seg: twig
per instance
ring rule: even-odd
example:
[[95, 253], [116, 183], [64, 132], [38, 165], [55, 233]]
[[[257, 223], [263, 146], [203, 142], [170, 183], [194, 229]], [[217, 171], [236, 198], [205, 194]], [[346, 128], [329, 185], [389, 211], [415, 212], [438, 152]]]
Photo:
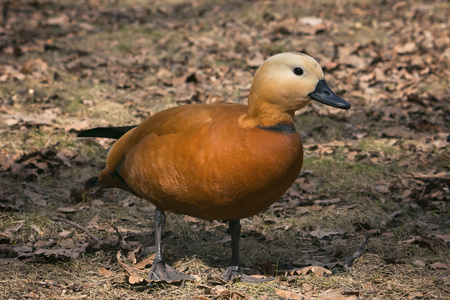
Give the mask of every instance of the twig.
[[97, 242], [100, 242], [100, 239], [91, 233], [89, 230], [82, 226], [76, 223], [63, 218], [55, 217], [51, 217], [51, 219], [58, 221], [64, 222], [73, 226], [85, 232], [89, 237]]
[[352, 264], [354, 260], [360, 256], [366, 248], [368, 244], [369, 239], [372, 235], [372, 233], [369, 233], [366, 237], [366, 238], [363, 244], [360, 249], [357, 250], [353, 255], [346, 259], [344, 263], [344, 267], [345, 269], [349, 269], [350, 265]]
[[46, 281], [33, 281], [32, 283], [37, 285], [41, 285], [48, 288], [65, 288], [60, 284], [57, 283], [53, 281], [44, 280]]
[[121, 257], [122, 255], [121, 251], [119, 249], [116, 256], [119, 263], [126, 271], [130, 276], [139, 276], [139, 274], [134, 271], [134, 269], [122, 261]]
[[116, 225], [112, 225], [112, 226], [115, 230], [118, 236], [119, 240], [119, 242], [125, 241], [124, 240], [124, 239], [122, 235], [119, 231], [119, 230]]

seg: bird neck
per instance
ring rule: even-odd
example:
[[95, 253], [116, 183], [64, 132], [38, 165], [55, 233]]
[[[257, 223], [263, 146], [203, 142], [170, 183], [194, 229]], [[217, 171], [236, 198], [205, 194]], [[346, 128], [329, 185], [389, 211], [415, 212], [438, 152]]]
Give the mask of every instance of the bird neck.
[[247, 114], [242, 116], [239, 121], [241, 126], [245, 128], [258, 127], [267, 127], [274, 126], [280, 124], [294, 124], [294, 115], [295, 111], [293, 109], [292, 111], [284, 109], [280, 106], [261, 99], [256, 99], [249, 97], [248, 111]]

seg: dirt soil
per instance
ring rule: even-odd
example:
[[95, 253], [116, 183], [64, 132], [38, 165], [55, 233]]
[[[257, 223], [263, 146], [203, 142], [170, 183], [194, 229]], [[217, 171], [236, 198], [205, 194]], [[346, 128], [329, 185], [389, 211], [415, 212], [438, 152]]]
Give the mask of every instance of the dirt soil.
[[[6, 0], [1, 3], [0, 40], [0, 299], [401, 299], [450, 299], [450, 220], [449, 216], [450, 154], [450, 60], [449, 1], [394, 1], [378, 0], [274, 1], [138, 0]], [[170, 214], [163, 236], [165, 257], [176, 269], [194, 275], [197, 281], [172, 284], [145, 281], [154, 251], [153, 205], [124, 192], [110, 189], [84, 190], [84, 183], [105, 165], [106, 151], [112, 139], [76, 139], [78, 131], [98, 126], [138, 124], [150, 115], [172, 106], [223, 101], [245, 103], [255, 69], [270, 55], [291, 50], [307, 53], [318, 60], [332, 89], [353, 104], [351, 110], [343, 111], [312, 102], [296, 115], [296, 127], [304, 143], [305, 161], [301, 174], [285, 195], [265, 212], [242, 221], [241, 256], [244, 273], [254, 276], [269, 276], [276, 279], [265, 283], [224, 282], [221, 277], [229, 261], [231, 249], [226, 223]]]

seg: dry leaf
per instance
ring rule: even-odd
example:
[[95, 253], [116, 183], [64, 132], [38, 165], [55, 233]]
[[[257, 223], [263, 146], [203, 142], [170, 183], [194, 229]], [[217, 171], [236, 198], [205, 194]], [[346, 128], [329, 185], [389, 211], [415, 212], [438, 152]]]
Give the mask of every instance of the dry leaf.
[[329, 270], [319, 266], [312, 266], [311, 271], [312, 271], [314, 275], [322, 277], [324, 277], [326, 273], [327, 274], [329, 275], [332, 274], [332, 271]]
[[319, 294], [316, 299], [321, 300], [356, 300], [360, 298], [358, 298], [359, 292], [349, 292], [342, 288], [338, 288], [340, 289], [331, 289]]
[[139, 269], [143, 269], [147, 267], [147, 266], [151, 266], [153, 263], [153, 259], [154, 261], [155, 254], [153, 254], [148, 257], [134, 265], [135, 268]]
[[143, 283], [145, 279], [141, 276], [135, 275], [131, 275], [128, 277], [128, 281], [131, 285], [135, 285]]
[[211, 299], [207, 297], [202, 295], [194, 295], [193, 298], [195, 300], [209, 300]]
[[446, 235], [435, 235], [435, 237], [442, 240], [446, 243], [450, 243], [450, 235], [448, 234]]
[[321, 239], [325, 237], [329, 237], [335, 235], [341, 235], [345, 234], [345, 231], [336, 231], [325, 229], [319, 229], [309, 232], [309, 235]]
[[340, 198], [332, 198], [334, 199], [319, 200], [315, 200], [314, 203], [316, 205], [327, 206], [332, 204], [336, 204], [342, 201], [341, 200]]
[[390, 127], [386, 129], [381, 132], [381, 137], [398, 138], [403, 138], [410, 139], [414, 138], [414, 133], [406, 127], [404, 126], [393, 126], [395, 127]]
[[430, 267], [435, 270], [441, 270], [439, 271], [449, 270], [450, 268], [450, 264], [447, 263], [437, 262], [432, 264], [431, 263]]
[[249, 56], [246, 61], [247, 65], [251, 67], [258, 67], [264, 62], [264, 58], [260, 51], [254, 53], [254, 54]]
[[116, 273], [106, 269], [102, 267], [101, 268], [100, 266], [99, 271], [98, 271], [101, 276], [107, 277], [111, 276], [116, 275]]
[[305, 297], [294, 292], [290, 290], [283, 290], [275, 288], [275, 293], [284, 299], [295, 300], [300, 300], [305, 299]]

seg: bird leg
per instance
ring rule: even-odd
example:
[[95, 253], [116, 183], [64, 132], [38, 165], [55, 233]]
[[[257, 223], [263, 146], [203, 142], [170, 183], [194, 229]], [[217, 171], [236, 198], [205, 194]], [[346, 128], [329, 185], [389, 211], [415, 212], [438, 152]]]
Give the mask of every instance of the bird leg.
[[241, 229], [240, 220], [229, 220], [229, 228], [227, 232], [231, 234], [232, 253], [231, 258], [230, 265], [227, 269], [224, 275], [224, 279], [228, 281], [240, 276], [242, 274], [240, 266], [239, 251], [239, 245], [240, 233]]
[[251, 283], [259, 283], [274, 280], [273, 278], [267, 277], [263, 278], [253, 277], [242, 273], [240, 266], [239, 251], [239, 245], [240, 235], [241, 229], [240, 220], [230, 220], [229, 223], [229, 229], [226, 231], [231, 234], [232, 252], [231, 260], [230, 265], [223, 276], [225, 280], [229, 281], [239, 277], [241, 281]]
[[165, 224], [166, 218], [164, 211], [156, 209], [154, 214], [155, 232], [155, 237], [156, 251], [154, 260], [151, 268], [148, 275], [148, 279], [151, 280], [170, 282], [188, 280], [192, 280], [196, 279], [192, 276], [178, 271], [168, 265], [163, 259], [161, 242], [162, 230]]

